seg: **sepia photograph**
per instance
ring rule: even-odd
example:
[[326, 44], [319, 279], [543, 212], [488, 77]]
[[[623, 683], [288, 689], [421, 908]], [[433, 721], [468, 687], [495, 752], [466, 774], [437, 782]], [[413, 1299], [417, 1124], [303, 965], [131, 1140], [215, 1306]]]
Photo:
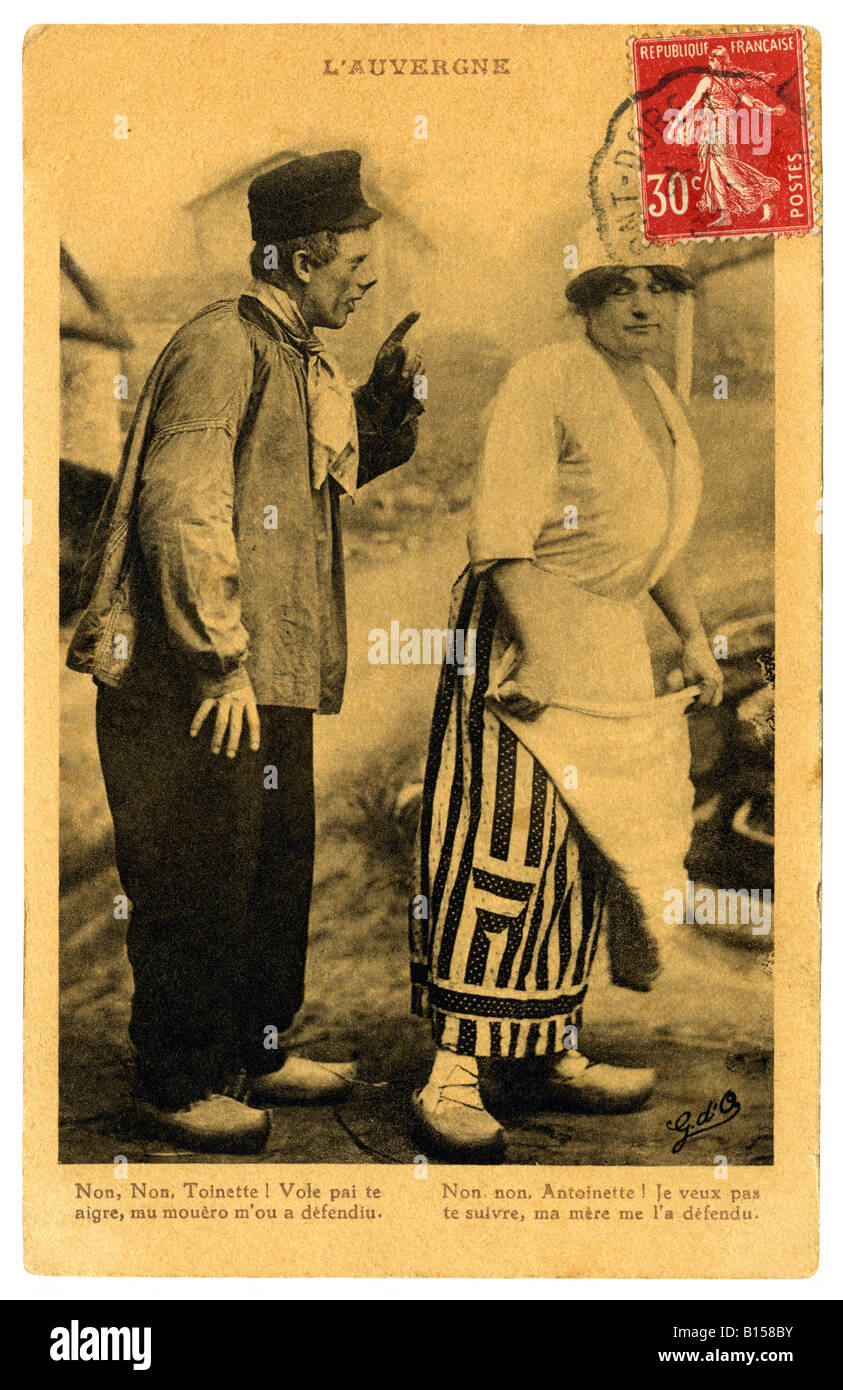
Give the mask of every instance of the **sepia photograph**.
[[401, 193], [416, 177], [406, 160], [383, 170], [374, 133], [361, 130], [354, 150], [291, 129], [289, 143], [176, 205], [155, 207], [168, 249], [180, 240], [184, 267], [115, 276], [81, 254], [87, 212], [72, 208], [62, 250], [61, 639], [68, 669], [62, 677], [62, 1155], [70, 1162], [202, 1152], [330, 1161], [408, 1161], [416, 1151], [560, 1163], [665, 1162], [664, 1119], [682, 1115], [684, 1097], [742, 1092], [740, 1129], [748, 1163], [772, 1161], [773, 610], [773, 242], [704, 245], [687, 254], [618, 262], [589, 226], [586, 199], [543, 200], [505, 271], [506, 298], [451, 248], [496, 236], [495, 206], [473, 231], [436, 211], [436, 187]]
[[[707, 1270], [756, 1272], [781, 1220], [789, 1171], [802, 1238], [793, 1263], [813, 1258], [811, 1136], [791, 1119], [816, 1086], [818, 802], [819, 311], [818, 36], [802, 27], [46, 25], [29, 32], [25, 48], [33, 458], [32, 533], [55, 538], [39, 555], [32, 718], [58, 766], [57, 803], [43, 804], [30, 932], [30, 1085], [50, 1158], [32, 1160], [92, 1271], [205, 1273], [226, 1245], [218, 1223], [193, 1236], [205, 1202], [269, 1237], [309, 1223], [328, 1272], [337, 1254], [323, 1227], [355, 1222], [393, 1252], [444, 1231], [439, 1272], [460, 1272], [459, 1229], [525, 1222], [498, 1272], [531, 1273], [536, 1228], [581, 1218], [641, 1221], [636, 1244], [606, 1229], [595, 1267], [646, 1270], [645, 1223], [663, 1271]], [[252, 1271], [233, 1220], [231, 1268]], [[50, 145], [49, 107], [61, 99], [62, 142]], [[798, 1057], [789, 1049], [797, 1015], [806, 1027]]]

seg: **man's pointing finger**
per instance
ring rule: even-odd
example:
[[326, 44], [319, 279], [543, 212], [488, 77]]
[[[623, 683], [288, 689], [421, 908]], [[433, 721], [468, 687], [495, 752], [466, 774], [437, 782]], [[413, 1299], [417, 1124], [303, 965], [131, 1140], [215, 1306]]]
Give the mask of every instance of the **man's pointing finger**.
[[420, 316], [420, 311], [412, 311], [401, 320], [391, 332], [385, 342], [388, 343], [396, 343], [400, 342], [412, 326], [416, 323]]

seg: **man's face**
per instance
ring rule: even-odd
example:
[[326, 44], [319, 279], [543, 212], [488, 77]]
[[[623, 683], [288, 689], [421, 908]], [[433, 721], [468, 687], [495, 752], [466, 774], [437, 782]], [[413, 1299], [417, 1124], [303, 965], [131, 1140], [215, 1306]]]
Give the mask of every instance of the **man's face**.
[[647, 269], [630, 269], [601, 305], [588, 313], [588, 325], [589, 335], [595, 344], [615, 356], [631, 360], [640, 360], [648, 357], [658, 344], [663, 328], [671, 325], [675, 310], [672, 294], [654, 280]]
[[309, 268], [309, 279], [305, 287], [300, 307], [302, 314], [311, 327], [342, 328], [359, 300], [376, 282], [368, 260], [370, 249], [370, 232], [368, 228], [360, 228], [341, 233], [338, 256], [327, 265]]

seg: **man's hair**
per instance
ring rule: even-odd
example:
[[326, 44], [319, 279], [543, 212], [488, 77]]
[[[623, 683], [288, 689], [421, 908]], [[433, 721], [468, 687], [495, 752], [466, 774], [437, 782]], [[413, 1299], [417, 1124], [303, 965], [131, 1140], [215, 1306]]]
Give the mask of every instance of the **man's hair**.
[[255, 279], [279, 286], [293, 277], [293, 258], [296, 252], [303, 251], [316, 268], [333, 262], [339, 252], [341, 232], [329, 229], [279, 243], [255, 244], [250, 255], [250, 268]]
[[[566, 298], [577, 313], [584, 315], [600, 307], [615, 290], [625, 284], [630, 270], [636, 267], [621, 266], [597, 267], [584, 272], [566, 287]], [[654, 282], [664, 289], [680, 294], [692, 292], [694, 288], [694, 280], [683, 270], [673, 265], [654, 265], [645, 267]]]

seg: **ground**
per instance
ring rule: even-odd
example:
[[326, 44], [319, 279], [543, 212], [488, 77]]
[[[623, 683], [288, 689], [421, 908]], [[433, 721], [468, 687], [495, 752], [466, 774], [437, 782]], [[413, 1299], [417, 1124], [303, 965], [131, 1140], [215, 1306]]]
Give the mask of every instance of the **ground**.
[[[417, 1151], [408, 1123], [408, 1096], [423, 1079], [432, 1049], [426, 1024], [410, 1017], [406, 948], [407, 901], [412, 888], [412, 836], [394, 809], [397, 792], [418, 776], [437, 672], [429, 668], [371, 666], [367, 660], [369, 630], [397, 618], [403, 625], [441, 627], [446, 619], [448, 590], [463, 564], [464, 520], [449, 517], [432, 538], [418, 525], [415, 540], [355, 558], [349, 572], [350, 684], [342, 715], [317, 721], [318, 842], [306, 1005], [296, 1025], [292, 1043], [314, 1056], [359, 1056], [363, 1080], [343, 1106], [275, 1110], [268, 1148], [253, 1162], [411, 1162]], [[514, 1114], [508, 1121], [507, 1163], [647, 1165], [673, 1163], [711, 1166], [718, 1154], [739, 1165], [772, 1162], [772, 960], [768, 944], [729, 943], [688, 927], [677, 933], [676, 954], [652, 993], [643, 995], [612, 987], [599, 952], [581, 1045], [593, 1057], [658, 1067], [656, 1094], [640, 1114], [615, 1118], [542, 1113]], [[127, 1112], [131, 1074], [127, 1027], [131, 981], [124, 951], [124, 924], [113, 917], [114, 895], [121, 891], [111, 859], [110, 827], [93, 739], [93, 687], [83, 676], [63, 673], [60, 1160], [110, 1164], [119, 1153], [136, 1161], [198, 1161], [134, 1136]], [[689, 1109], [694, 1117], [730, 1089], [736, 1094], [741, 1112], [674, 1155], [668, 1123]], [[759, 545], [757, 565], [747, 567], [762, 584], [767, 556]]]

